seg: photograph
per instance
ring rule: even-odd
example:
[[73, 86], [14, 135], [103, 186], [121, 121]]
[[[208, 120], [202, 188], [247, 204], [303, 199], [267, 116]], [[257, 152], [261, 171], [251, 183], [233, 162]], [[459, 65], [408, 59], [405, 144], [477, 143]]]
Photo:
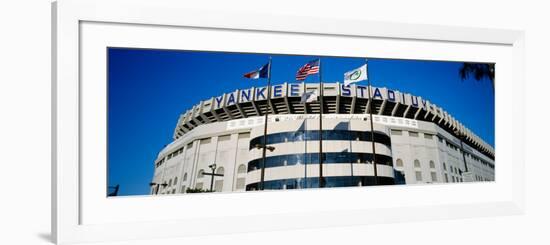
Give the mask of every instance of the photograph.
[[495, 181], [495, 63], [443, 60], [419, 60], [376, 57], [341, 57], [310, 54], [242, 53], [238, 52], [107, 47], [107, 197], [132, 196], [182, 195], [194, 193], [228, 193], [345, 187], [352, 188], [368, 188], [372, 186], [454, 184]]

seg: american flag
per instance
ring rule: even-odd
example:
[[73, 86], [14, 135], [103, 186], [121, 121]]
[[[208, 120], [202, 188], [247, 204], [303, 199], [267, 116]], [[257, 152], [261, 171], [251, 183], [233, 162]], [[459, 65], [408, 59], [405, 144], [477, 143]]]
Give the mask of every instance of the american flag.
[[296, 76], [296, 80], [299, 81], [303, 81], [309, 75], [319, 73], [320, 61], [321, 60], [317, 59], [307, 63], [298, 70]]

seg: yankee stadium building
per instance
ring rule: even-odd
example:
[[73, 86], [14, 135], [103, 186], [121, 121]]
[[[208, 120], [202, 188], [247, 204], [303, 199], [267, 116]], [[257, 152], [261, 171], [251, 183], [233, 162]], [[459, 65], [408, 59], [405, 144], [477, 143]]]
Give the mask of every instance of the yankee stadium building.
[[[154, 163], [155, 169], [151, 185], [151, 194], [167, 194], [184, 193], [190, 190], [212, 190], [218, 192], [251, 191], [260, 189], [262, 169], [264, 165], [263, 189], [294, 189], [319, 187], [319, 122], [320, 102], [300, 103], [303, 92], [318, 91], [319, 83], [285, 83], [272, 86], [269, 101], [266, 87], [260, 87], [238, 90], [202, 101], [180, 116], [174, 131], [174, 140], [160, 151]], [[493, 181], [495, 176], [494, 149], [445, 111], [425, 98], [391, 89], [373, 87], [370, 101], [367, 86], [355, 85], [345, 86], [341, 83], [324, 83], [322, 141], [322, 176], [325, 187], [366, 186], [375, 184], [374, 158], [376, 162], [377, 183], [381, 185], [427, 183], [440, 183], [482, 181]], [[265, 113], [269, 109], [265, 164], [262, 157]], [[369, 110], [372, 106], [374, 137], [371, 137]], [[373, 158], [372, 138], [375, 146], [375, 154]]]

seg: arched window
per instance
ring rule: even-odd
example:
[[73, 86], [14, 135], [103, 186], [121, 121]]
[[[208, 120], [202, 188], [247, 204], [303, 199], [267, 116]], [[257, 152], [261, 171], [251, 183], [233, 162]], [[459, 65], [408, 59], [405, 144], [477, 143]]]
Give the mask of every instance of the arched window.
[[416, 168], [420, 168], [421, 167], [420, 164], [419, 160], [415, 159], [414, 162], [414, 167]]
[[243, 164], [241, 164], [238, 168], [238, 174], [246, 173], [246, 166]]
[[197, 179], [198, 177], [199, 179], [204, 177], [203, 172], [204, 174], [204, 170], [203, 169], [199, 170], [199, 171], [197, 175]]
[[172, 186], [172, 179], [170, 179], [168, 185], [168, 187]]
[[187, 179], [187, 175], [189, 174], [185, 173], [183, 177], [183, 181], [186, 181]]
[[224, 174], [224, 168], [223, 167], [219, 167], [218, 169], [217, 167], [216, 173], [219, 174]]
[[435, 164], [434, 161], [430, 161], [429, 163], [429, 167], [431, 168], [435, 168]]
[[402, 159], [397, 159], [396, 162], [396, 167], [403, 167], [403, 163]]
[[173, 184], [176, 185], [177, 185], [177, 181], [178, 181], [177, 175], [174, 179], [174, 180]]

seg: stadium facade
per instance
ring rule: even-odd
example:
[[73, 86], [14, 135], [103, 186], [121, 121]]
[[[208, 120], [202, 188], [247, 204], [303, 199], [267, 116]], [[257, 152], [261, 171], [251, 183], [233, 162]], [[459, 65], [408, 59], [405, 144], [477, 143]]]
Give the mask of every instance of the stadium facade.
[[[263, 137], [264, 113], [269, 103], [267, 146], [271, 146], [266, 156], [264, 179], [264, 189], [314, 188], [319, 186], [319, 102], [303, 104], [300, 97], [306, 91], [318, 91], [319, 83], [285, 83], [272, 86], [270, 100], [267, 100], [267, 86], [233, 91], [201, 102], [180, 116], [173, 135], [174, 140], [160, 151], [154, 163], [155, 169], [151, 185], [151, 194], [167, 194], [184, 193], [189, 189], [213, 190], [217, 192], [229, 192], [258, 190], [261, 178], [262, 152]], [[324, 83], [323, 125], [323, 176], [326, 187], [374, 185], [374, 170], [369, 109], [372, 104], [375, 150], [378, 184], [444, 183], [494, 180], [494, 149], [440, 107], [421, 97], [386, 88], [372, 87], [371, 102], [367, 93], [369, 87], [358, 85], [345, 86], [338, 83]]]

